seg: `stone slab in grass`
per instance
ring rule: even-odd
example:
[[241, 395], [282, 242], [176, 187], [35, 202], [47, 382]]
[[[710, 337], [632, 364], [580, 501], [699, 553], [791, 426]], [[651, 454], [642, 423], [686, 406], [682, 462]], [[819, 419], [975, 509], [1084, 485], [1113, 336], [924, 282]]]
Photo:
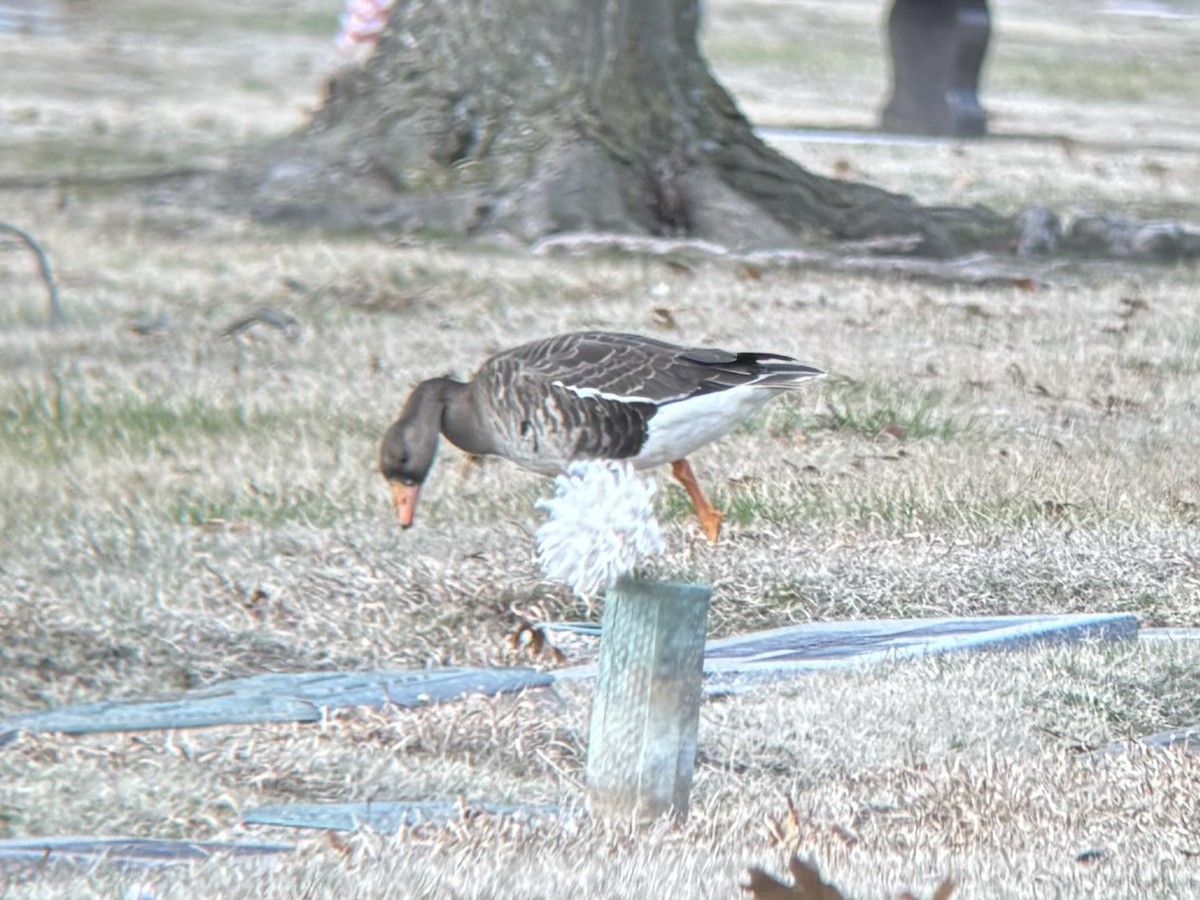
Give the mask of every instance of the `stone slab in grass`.
[[1007, 650], [1038, 644], [1137, 638], [1139, 624], [1132, 614], [1080, 614], [1072, 615], [1009, 616], [810, 623], [710, 641], [706, 648], [706, 671], [714, 674], [727, 671], [748, 672], [778, 668], [825, 669], [971, 650]]
[[64, 707], [19, 715], [0, 721], [0, 747], [23, 732], [74, 734], [134, 730], [187, 728], [250, 723], [319, 721], [326, 710], [357, 706], [382, 707], [388, 705], [414, 707], [474, 694], [492, 695], [551, 684], [552, 676], [529, 668], [448, 668], [370, 672], [274, 673], [227, 681], [205, 688], [142, 701], [112, 701]]
[[1139, 633], [1139, 638], [1143, 640], [1171, 642], [1200, 641], [1200, 628], [1174, 627], [1158, 627], [1156, 628], [1143, 628]]
[[451, 822], [475, 819], [481, 816], [504, 817], [535, 828], [559, 820], [562, 812], [558, 806], [547, 804], [536, 805], [470, 804], [465, 805], [453, 800], [355, 803], [302, 803], [264, 806], [251, 809], [243, 813], [242, 822], [247, 825], [275, 826], [353, 831], [363, 829], [384, 833], [396, 832], [402, 828], [426, 825], [444, 825]]
[[[325, 711], [355, 706], [419, 706], [475, 694], [492, 695], [596, 676], [594, 664], [557, 670], [552, 674], [528, 668], [456, 668], [345, 673], [274, 673], [227, 681], [206, 688], [140, 701], [109, 701], [21, 714], [0, 721], [0, 747], [12, 741], [21, 731], [72, 734], [116, 731], [187, 728], [239, 724], [319, 721]], [[705, 653], [705, 674], [718, 681], [789, 677], [813, 671], [969, 650], [1005, 650], [1037, 643], [1134, 638], [1138, 633], [1137, 619], [1131, 614], [1095, 614], [852, 621], [810, 623], [709, 641]]]
[[[708, 641], [705, 652], [705, 674], [711, 678], [773, 678], [951, 652], [1015, 649], [1037, 643], [1059, 643], [1093, 640], [1134, 639], [1138, 634], [1137, 618], [1131, 614], [1054, 615], [868, 620], [808, 623]], [[555, 671], [556, 678], [572, 679], [595, 677], [596, 665], [584, 665]]]
[[179, 864], [203, 860], [216, 856], [270, 856], [293, 852], [294, 846], [288, 844], [266, 843], [186, 841], [123, 837], [80, 837], [46, 837], [0, 840], [0, 862], [31, 863], [68, 862], [90, 863], [102, 860], [130, 864], [153, 866]]
[[1179, 749], [1191, 753], [1200, 753], [1200, 724], [1183, 728], [1149, 735], [1130, 740], [1124, 740], [1112, 742], [1103, 747], [1088, 754], [1092, 758], [1100, 758], [1122, 754], [1136, 748], [1156, 750]]

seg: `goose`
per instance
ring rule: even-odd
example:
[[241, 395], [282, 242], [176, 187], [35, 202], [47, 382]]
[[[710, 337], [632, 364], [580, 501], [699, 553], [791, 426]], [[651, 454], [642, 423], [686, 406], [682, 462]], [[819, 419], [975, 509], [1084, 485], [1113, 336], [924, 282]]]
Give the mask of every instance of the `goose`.
[[442, 377], [422, 381], [413, 389], [396, 421], [385, 431], [380, 450], [380, 472], [390, 486], [397, 519], [403, 529], [412, 525], [419, 492], [433, 464], [441, 434], [467, 454], [501, 456], [522, 467], [549, 476], [561, 474], [571, 462], [593, 459], [629, 460], [639, 471], [670, 462], [673, 476], [684, 486], [710, 542], [718, 539], [722, 515], [706, 498], [686, 456], [730, 431], [781, 392], [825, 373], [781, 354], [686, 347], [635, 334], [583, 331], [536, 340], [489, 357], [468, 383]]

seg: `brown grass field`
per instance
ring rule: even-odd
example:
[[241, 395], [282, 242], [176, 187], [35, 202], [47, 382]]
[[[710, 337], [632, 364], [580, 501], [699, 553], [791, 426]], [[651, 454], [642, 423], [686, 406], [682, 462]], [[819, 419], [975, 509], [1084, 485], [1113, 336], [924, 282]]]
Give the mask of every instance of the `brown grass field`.
[[[969, 285], [726, 260], [616, 254], [545, 256], [434, 240], [280, 230], [151, 197], [130, 178], [178, 168], [218, 166], [240, 147], [297, 127], [333, 64], [337, 2], [71, 1], [63, 33], [35, 38], [0, 34], [0, 219], [28, 229], [53, 256], [68, 322], [52, 331], [32, 259], [13, 243], [0, 246], [0, 716], [73, 702], [140, 696], [268, 671], [527, 662], [505, 639], [519, 619], [581, 619], [587, 608], [537, 572], [530, 538], [549, 484], [499, 461], [468, 468], [445, 446], [412, 532], [395, 529], [375, 463], [378, 438], [417, 379], [450, 372], [466, 376], [486, 354], [529, 338], [575, 328], [633, 329], [684, 342], [788, 353], [834, 375], [694, 458], [699, 475], [728, 514], [723, 541], [709, 547], [666, 479], [658, 499], [669, 553], [651, 563], [652, 574], [714, 584], [714, 635], [805, 621], [883, 616], [1134, 611], [1146, 627], [1200, 625], [1200, 299], [1196, 267], [1064, 261], [1036, 269], [1040, 285]], [[588, 694], [469, 701], [438, 708], [338, 713], [319, 726], [267, 726], [85, 737], [25, 736], [0, 752], [0, 837], [85, 834], [298, 840], [301, 853], [274, 863], [225, 859], [155, 872], [101, 866], [0, 868], [0, 897], [355, 897], [736, 898], [748, 864], [782, 873], [793, 849], [854, 897], [928, 896], [949, 875], [963, 898], [1200, 897], [1200, 758], [1177, 750], [1082, 761], [1078, 750], [1200, 722], [1200, 643], [1144, 641], [921, 661], [807, 678], [704, 707], [691, 820], [641, 832], [589, 822], [582, 809]], [[1200, 223], [1200, 4], [1176, 0], [1182, 20], [1102, 14], [1099, 4], [1000, 2], [984, 92], [998, 140], [894, 145], [780, 144], [816, 172], [841, 172], [936, 203], [986, 203], [1009, 213], [1029, 203]], [[879, 3], [715, 1], [707, 5], [706, 44], [718, 72], [759, 123], [869, 127], [886, 89]], [[262, 803], [440, 798], [562, 804], [572, 815], [548, 829], [477, 820], [399, 835], [327, 836], [240, 826], [239, 811]], [[296, 317], [299, 339], [262, 325], [228, 338], [221, 331], [262, 306]]]

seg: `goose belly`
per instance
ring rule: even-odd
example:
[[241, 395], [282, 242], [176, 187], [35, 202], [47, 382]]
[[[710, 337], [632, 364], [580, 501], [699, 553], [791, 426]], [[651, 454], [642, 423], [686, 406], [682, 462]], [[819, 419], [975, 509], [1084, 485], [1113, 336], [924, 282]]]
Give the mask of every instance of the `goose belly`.
[[719, 391], [664, 405], [650, 420], [647, 439], [634, 459], [636, 468], [648, 468], [683, 458], [703, 446], [720, 438], [760, 409], [775, 395], [774, 391], [750, 386], [741, 386]]

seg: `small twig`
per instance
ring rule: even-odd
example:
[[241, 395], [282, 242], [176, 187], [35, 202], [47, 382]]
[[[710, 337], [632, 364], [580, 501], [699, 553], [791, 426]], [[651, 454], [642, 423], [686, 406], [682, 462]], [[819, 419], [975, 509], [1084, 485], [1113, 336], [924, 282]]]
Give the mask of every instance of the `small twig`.
[[275, 328], [284, 333], [288, 340], [295, 341], [300, 338], [303, 328], [299, 320], [289, 314], [268, 308], [262, 308], [252, 313], [238, 319], [219, 332], [219, 337], [232, 337], [248, 330], [257, 324], [261, 323]]
[[75, 187], [105, 187], [129, 185], [148, 184], [214, 175], [220, 173], [219, 169], [203, 167], [180, 167], [172, 169], [122, 172], [118, 171], [92, 174], [73, 172], [45, 175], [0, 175], [0, 189], [11, 190]]
[[42, 280], [46, 286], [50, 311], [51, 325], [60, 326], [64, 320], [62, 312], [57, 284], [53, 274], [48, 255], [31, 235], [16, 226], [0, 221], [0, 234], [9, 234], [25, 245], [35, 256], [38, 262]]

